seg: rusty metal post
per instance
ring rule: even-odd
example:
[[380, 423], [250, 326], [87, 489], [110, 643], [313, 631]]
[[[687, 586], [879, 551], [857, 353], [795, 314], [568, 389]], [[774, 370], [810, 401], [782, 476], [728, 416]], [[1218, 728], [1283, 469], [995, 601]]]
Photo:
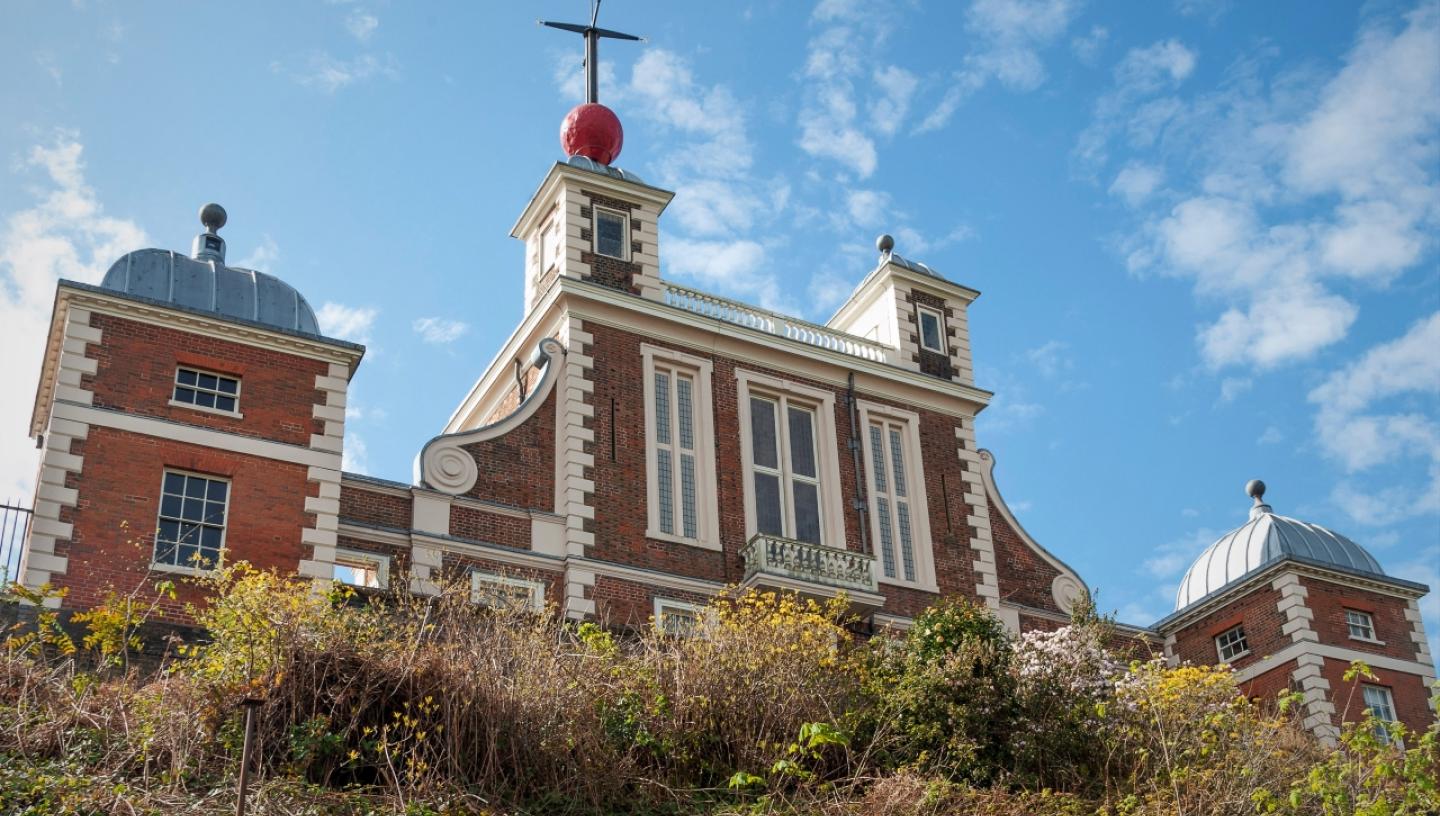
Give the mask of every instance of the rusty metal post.
[[245, 726], [241, 765], [239, 774], [236, 816], [245, 816], [248, 792], [249, 774], [252, 758], [256, 711], [264, 701], [256, 698], [246, 698], [240, 703], [245, 709]]

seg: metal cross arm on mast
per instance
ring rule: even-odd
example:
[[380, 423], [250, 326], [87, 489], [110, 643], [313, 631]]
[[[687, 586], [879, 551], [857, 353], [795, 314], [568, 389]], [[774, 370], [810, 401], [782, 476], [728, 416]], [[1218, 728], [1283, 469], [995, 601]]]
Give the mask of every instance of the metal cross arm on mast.
[[540, 25], [580, 34], [585, 38], [586, 103], [598, 103], [598, 41], [603, 38], [632, 41], [644, 41], [643, 37], [607, 29], [596, 27], [599, 8], [599, 0], [595, 0], [592, 6], [592, 18], [589, 25], [574, 24], [541, 20], [537, 21]]

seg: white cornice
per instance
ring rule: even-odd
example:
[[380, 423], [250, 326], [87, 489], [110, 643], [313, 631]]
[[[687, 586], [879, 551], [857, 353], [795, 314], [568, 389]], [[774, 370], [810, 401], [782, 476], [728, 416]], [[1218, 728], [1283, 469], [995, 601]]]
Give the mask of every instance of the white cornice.
[[519, 238], [529, 233], [535, 220], [543, 214], [545, 204], [554, 198], [555, 190], [563, 184], [568, 183], [615, 194], [616, 198], [638, 200], [656, 207], [657, 214], [662, 211], [674, 197], [674, 193], [638, 182], [618, 179], [574, 167], [564, 163], [556, 162], [538, 187], [510, 232], [511, 237]]

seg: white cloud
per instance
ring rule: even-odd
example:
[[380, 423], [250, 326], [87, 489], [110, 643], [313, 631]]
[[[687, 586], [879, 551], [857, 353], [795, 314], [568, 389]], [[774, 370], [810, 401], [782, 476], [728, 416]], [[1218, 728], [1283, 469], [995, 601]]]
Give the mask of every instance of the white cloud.
[[1145, 202], [1164, 180], [1163, 169], [1138, 161], [1131, 161], [1116, 176], [1109, 189], [1109, 193], [1120, 198], [1130, 207], [1135, 207]]
[[1440, 389], [1440, 311], [1416, 323], [1400, 338], [1373, 347], [1357, 360], [1333, 374], [1309, 393], [1309, 400], [1318, 406], [1314, 431], [1323, 451], [1352, 474], [1409, 460], [1418, 460], [1426, 469], [1429, 481], [1418, 485], [1407, 479], [1389, 487], [1372, 481], [1363, 487], [1350, 478], [1336, 485], [1331, 500], [1358, 522], [1377, 525], [1440, 512], [1440, 423], [1432, 412], [1411, 404], [1411, 398], [1434, 400]]
[[1181, 575], [1208, 546], [1218, 539], [1219, 534], [1208, 528], [1200, 528], [1156, 547], [1153, 555], [1142, 562], [1140, 572], [1158, 580], [1174, 580], [1178, 587], [1178, 580]]
[[447, 344], [455, 341], [469, 331], [469, 324], [462, 321], [433, 317], [416, 319], [412, 324], [412, 330], [419, 334], [425, 343], [438, 344]]
[[342, 458], [342, 469], [347, 472], [365, 475], [369, 474], [368, 449], [363, 438], [357, 433], [347, 430], [344, 436]]
[[43, 181], [34, 187], [35, 204], [8, 216], [0, 233], [0, 349], [0, 380], [10, 385], [0, 403], [0, 500], [14, 498], [28, 501], [33, 485], [35, 454], [33, 441], [26, 437], [57, 280], [63, 278], [97, 284], [110, 264], [125, 253], [148, 244], [144, 230], [133, 221], [107, 216], [95, 190], [87, 184], [84, 176], [83, 147], [76, 133], [60, 132], [48, 142], [31, 148], [18, 171], [43, 173]]
[[966, 31], [977, 47], [967, 55], [961, 68], [955, 72], [945, 94], [917, 128], [917, 132], [926, 132], [944, 127], [964, 100], [993, 80], [1013, 91], [1026, 92], [1038, 88], [1047, 77], [1040, 52], [1062, 36], [1078, 13], [1080, 4], [1074, 0], [975, 0], [966, 11]]
[[269, 273], [273, 272], [274, 267], [280, 256], [280, 250], [277, 244], [269, 234], [263, 234], [260, 243], [247, 255], [232, 263], [237, 267]]
[[375, 320], [378, 314], [378, 309], [367, 307], [352, 307], [334, 302], [325, 302], [316, 314], [322, 335], [359, 343], [367, 343]]
[[1027, 350], [1024, 355], [1044, 377], [1052, 378], [1073, 365], [1068, 353], [1068, 344], [1057, 340], [1051, 340], [1038, 347]]
[[352, 37], [361, 42], [367, 42], [373, 35], [378, 28], [379, 24], [378, 18], [372, 14], [357, 8], [347, 16], [344, 23], [346, 29]]
[[[833, 160], [860, 179], [869, 178], [878, 166], [878, 153], [874, 140], [864, 127], [877, 125], [877, 119], [859, 120], [858, 86], [868, 81], [876, 86], [876, 95], [896, 113], [901, 100], [907, 110], [914, 78], [902, 69], [885, 66], [874, 68], [862, 55], [874, 53], [874, 46], [889, 36], [888, 10], [871, 4], [822, 0], [811, 15], [811, 22], [820, 28], [807, 43], [803, 96], [798, 118], [800, 127], [799, 146], [812, 157]], [[887, 118], [882, 134], [894, 133], [901, 123], [897, 118]]]
[[1277, 444], [1284, 440], [1284, 434], [1277, 426], [1271, 425], [1266, 427], [1257, 439], [1255, 444], [1262, 445]]
[[760, 244], [752, 240], [706, 241], [666, 237], [664, 241], [670, 270], [678, 277], [732, 296], [751, 299], [766, 308], [780, 309], [784, 306], [778, 280], [766, 262], [766, 252]]
[[857, 225], [863, 228], [871, 228], [885, 224], [892, 214], [892, 203], [888, 193], [872, 190], [850, 190], [846, 198], [846, 206], [850, 219]]
[[1220, 402], [1230, 402], [1251, 389], [1253, 385], [1253, 379], [1246, 377], [1227, 377], [1222, 380], [1220, 387]]
[[1071, 47], [1076, 56], [1083, 64], [1092, 65], [1098, 58], [1108, 41], [1110, 34], [1108, 29], [1102, 26], [1094, 25], [1087, 34], [1073, 38], [1071, 42]]
[[870, 111], [873, 129], [882, 134], [889, 135], [896, 133], [908, 114], [912, 98], [918, 86], [918, 79], [914, 74], [898, 66], [890, 65], [874, 70], [873, 81], [878, 92], [877, 98], [870, 103]]
[[307, 62], [306, 67], [293, 73], [293, 78], [302, 85], [332, 94], [352, 85], [376, 77], [395, 78], [398, 74], [397, 62], [389, 53], [380, 58], [372, 54], [363, 54], [348, 60], [339, 58], [323, 52], [311, 55]]
[[[1173, 40], [1132, 51], [1116, 70], [1116, 87], [1097, 104], [1094, 119], [1077, 143], [1076, 158], [1093, 172], [1105, 165], [1114, 146], [1155, 151], [1144, 159], [1131, 158], [1110, 189], [1141, 210], [1139, 227], [1122, 239], [1132, 271], [1151, 271], [1192, 279], [1198, 296], [1221, 307], [1213, 321], [1196, 329], [1201, 356], [1213, 370], [1236, 366], [1257, 371], [1305, 360], [1345, 338], [1359, 315], [1358, 306], [1334, 281], [1341, 278], [1379, 288], [1424, 261], [1440, 221], [1440, 187], [1436, 178], [1440, 140], [1440, 5], [1428, 2], [1395, 25], [1381, 20], [1365, 26], [1338, 72], [1328, 76], [1313, 70], [1281, 74], [1267, 82], [1258, 75], [1259, 60], [1248, 57], [1234, 64], [1222, 89], [1187, 100], [1176, 94], [1178, 83], [1195, 72], [1194, 52]], [[1177, 172], [1193, 173], [1193, 190], [1178, 193], [1168, 212], [1146, 211], [1149, 184], [1126, 173], [1138, 161], [1167, 174], [1169, 191], [1182, 188]]]

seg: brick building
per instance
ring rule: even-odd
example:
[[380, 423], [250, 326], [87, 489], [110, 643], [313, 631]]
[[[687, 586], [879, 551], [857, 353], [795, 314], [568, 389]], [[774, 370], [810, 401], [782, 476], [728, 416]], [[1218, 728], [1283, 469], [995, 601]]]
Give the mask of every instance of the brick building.
[[[480, 603], [502, 597], [622, 627], [681, 621], [702, 601], [729, 585], [846, 596], [867, 627], [902, 627], [943, 594], [981, 601], [1016, 632], [1062, 626], [1086, 586], [1076, 573], [1027, 534], [997, 491], [993, 456], [976, 444], [975, 419], [993, 395], [975, 384], [967, 313], [980, 293], [900, 256], [883, 236], [878, 263], [826, 324], [813, 324], [664, 281], [659, 222], [673, 194], [580, 154], [550, 168], [510, 233], [524, 245], [524, 317], [439, 433], [419, 450], [411, 480], [393, 481], [342, 472], [346, 393], [364, 348], [322, 336], [305, 298], [273, 276], [226, 266], [222, 209], [208, 206], [191, 256], [150, 248], [119, 258], [99, 286], [60, 282], [30, 431], [44, 448], [33, 525], [24, 554], [23, 582], [65, 588], [64, 607], [80, 609], [156, 575], [193, 574], [237, 558], [314, 579], [433, 594], [442, 576], [467, 579]], [[1282, 546], [1191, 573], [1178, 611], [1153, 628], [1123, 627], [1125, 634], [1195, 662], [1231, 661], [1256, 688], [1302, 687], [1317, 730], [1360, 709], [1344, 706], [1337, 671], [1354, 654], [1376, 666], [1393, 716], [1423, 725], [1434, 674], [1414, 603], [1426, 588], [1385, 576], [1371, 558], [1361, 566]], [[1258, 518], [1283, 539], [1288, 528], [1266, 509]], [[1355, 639], [1364, 612], [1369, 636]]]

